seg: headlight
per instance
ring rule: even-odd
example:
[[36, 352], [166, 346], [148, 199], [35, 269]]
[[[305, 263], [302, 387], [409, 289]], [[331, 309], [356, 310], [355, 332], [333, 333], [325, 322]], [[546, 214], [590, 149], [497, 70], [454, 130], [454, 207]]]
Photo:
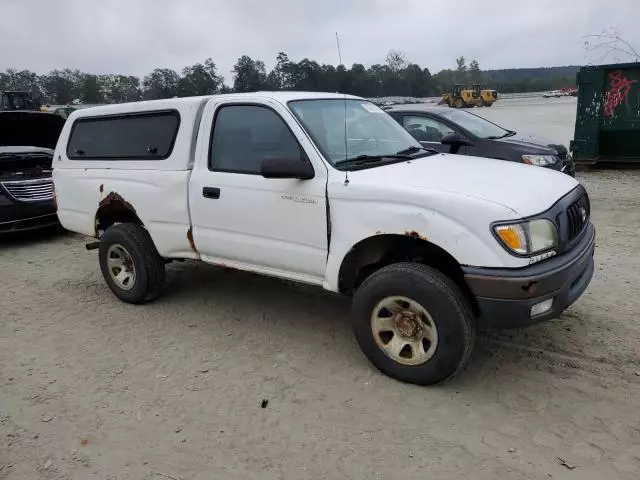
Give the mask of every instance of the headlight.
[[527, 164], [539, 166], [546, 166], [555, 164], [558, 160], [557, 157], [549, 155], [522, 155], [522, 161]]
[[544, 219], [539, 219], [526, 222], [494, 226], [494, 230], [501, 243], [514, 253], [521, 255], [529, 255], [555, 247], [558, 243], [557, 230], [555, 226], [551, 221]]

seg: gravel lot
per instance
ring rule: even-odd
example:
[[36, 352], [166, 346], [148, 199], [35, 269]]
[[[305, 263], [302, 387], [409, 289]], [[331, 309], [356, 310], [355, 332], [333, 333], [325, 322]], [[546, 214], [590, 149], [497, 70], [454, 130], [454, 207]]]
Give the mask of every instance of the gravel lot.
[[640, 308], [640, 171], [596, 171], [579, 175], [591, 196], [598, 235], [595, 278], [586, 294], [559, 319], [520, 331], [482, 332], [466, 373], [441, 386], [426, 388], [401, 384], [375, 371], [357, 348], [349, 326], [349, 301], [309, 287], [189, 262], [170, 265], [166, 293], [152, 305], [132, 306], [119, 302], [106, 287], [99, 272], [96, 252], [85, 251], [83, 238], [73, 234], [39, 235], [0, 243], [0, 479], [283, 479], [608, 479], [640, 479]]

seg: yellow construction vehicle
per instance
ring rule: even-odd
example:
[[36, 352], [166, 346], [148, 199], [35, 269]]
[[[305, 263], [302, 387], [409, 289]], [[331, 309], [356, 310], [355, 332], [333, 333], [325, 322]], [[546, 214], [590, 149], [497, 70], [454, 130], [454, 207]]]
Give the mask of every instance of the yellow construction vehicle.
[[449, 107], [458, 108], [470, 108], [476, 106], [481, 107], [486, 106], [491, 107], [498, 97], [497, 91], [486, 88], [486, 85], [476, 84], [465, 85], [461, 84], [453, 85], [452, 91], [443, 95], [443, 100]]
[[477, 93], [476, 102], [476, 106], [481, 107], [485, 106], [490, 107], [497, 101], [498, 97], [498, 93], [496, 90], [488, 89], [487, 85], [474, 84], [472, 87], [473, 91]]
[[443, 100], [449, 107], [458, 108], [472, 107], [476, 105], [478, 93], [469, 88], [465, 85], [453, 85], [452, 91], [443, 95]]

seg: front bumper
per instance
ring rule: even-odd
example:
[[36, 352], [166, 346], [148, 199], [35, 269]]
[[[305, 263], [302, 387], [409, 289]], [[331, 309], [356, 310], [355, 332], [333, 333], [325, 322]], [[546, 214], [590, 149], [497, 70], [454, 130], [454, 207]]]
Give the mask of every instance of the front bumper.
[[59, 224], [54, 201], [50, 200], [30, 203], [18, 202], [9, 197], [0, 189], [0, 234], [25, 231], [54, 226]]
[[575, 164], [571, 156], [569, 155], [568, 154], [566, 159], [562, 160], [562, 166], [560, 170], [560, 172], [565, 173], [575, 178]]
[[[551, 258], [540, 263], [519, 269], [503, 269], [468, 267], [463, 268], [465, 279], [471, 291], [475, 296], [481, 313], [480, 318], [480, 325], [498, 328], [522, 327], [557, 317], [580, 297], [590, 283], [594, 270], [595, 230], [593, 225], [589, 224], [580, 241], [572, 250], [560, 256]], [[532, 317], [531, 307], [552, 298], [551, 308]]]
[[5, 234], [22, 232], [52, 227], [60, 225], [56, 213], [33, 217], [23, 218], [19, 220], [15, 220], [7, 222], [0, 222], [0, 235]]

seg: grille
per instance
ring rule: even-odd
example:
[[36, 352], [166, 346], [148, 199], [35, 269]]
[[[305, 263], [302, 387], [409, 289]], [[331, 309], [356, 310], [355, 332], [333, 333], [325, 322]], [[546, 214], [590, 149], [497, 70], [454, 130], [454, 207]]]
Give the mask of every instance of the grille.
[[36, 202], [54, 199], [54, 188], [52, 178], [44, 178], [44, 179], [13, 181], [6, 181], [1, 184], [8, 193], [12, 197], [16, 200], [24, 202]]
[[578, 200], [568, 207], [567, 211], [568, 225], [568, 234], [569, 232], [568, 240], [571, 241], [577, 237], [583, 230], [586, 225], [590, 215], [590, 203], [586, 191]]

